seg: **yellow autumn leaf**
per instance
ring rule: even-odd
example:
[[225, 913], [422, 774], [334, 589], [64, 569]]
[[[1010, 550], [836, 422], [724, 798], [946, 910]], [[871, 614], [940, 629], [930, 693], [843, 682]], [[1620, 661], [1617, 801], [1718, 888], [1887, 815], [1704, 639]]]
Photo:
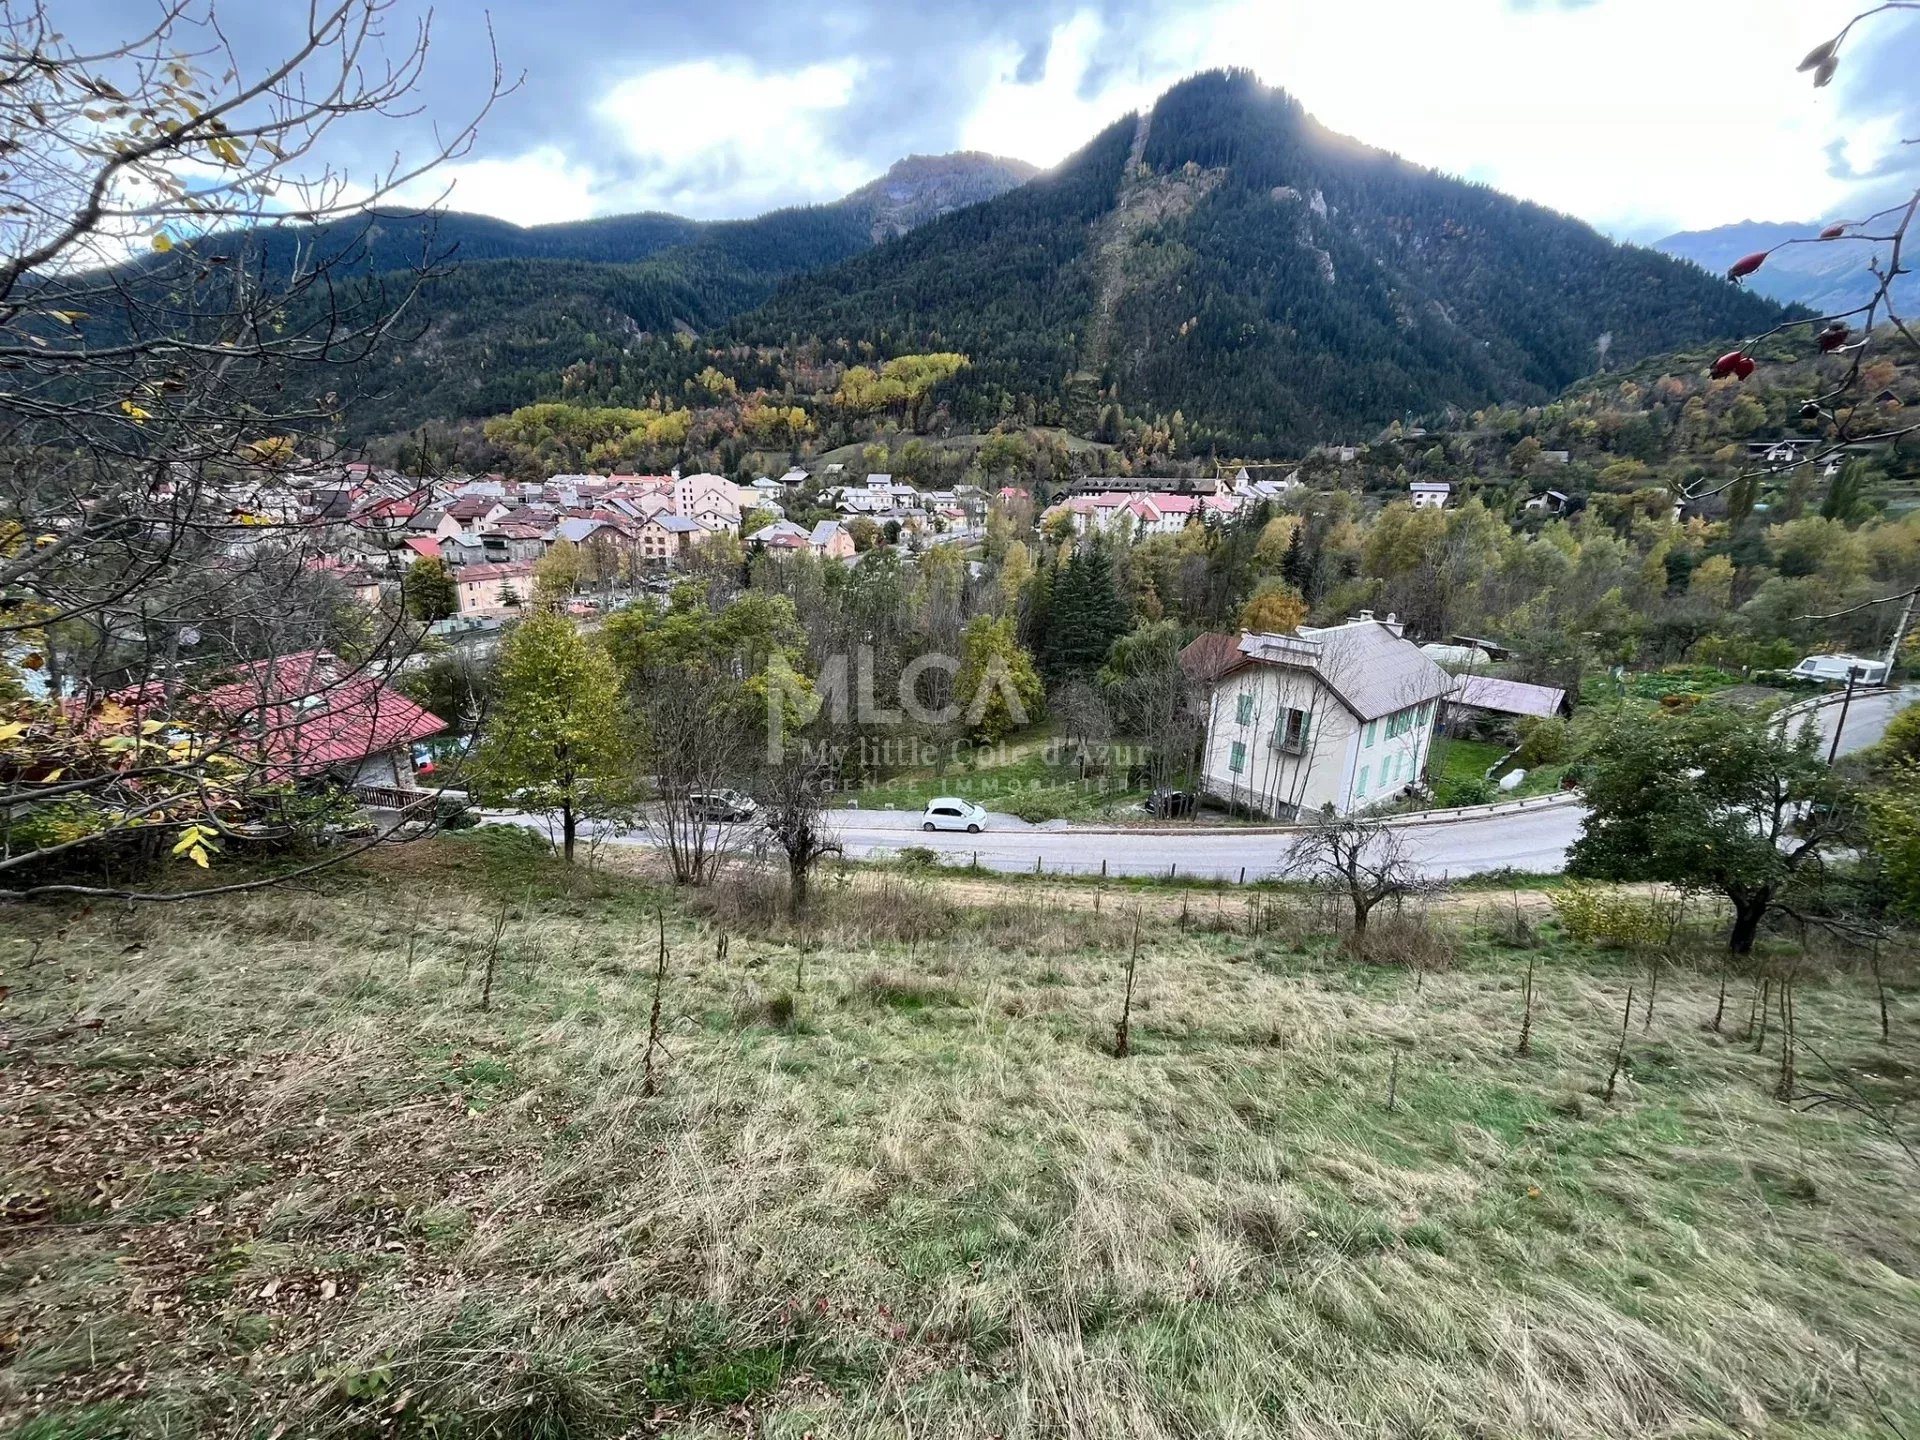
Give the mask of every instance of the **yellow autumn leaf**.
[[201, 847], [197, 846], [187, 852], [187, 858], [203, 869], [210, 868], [206, 850]]
[[160, 253], [169, 253], [173, 247], [173, 242], [170, 237], [163, 233], [153, 236], [151, 243], [153, 249]]
[[123, 399], [120, 403], [120, 408], [137, 423], [142, 423], [151, 418], [150, 412], [141, 407], [134, 404], [131, 400]]
[[0, 744], [9, 743], [23, 736], [28, 728], [25, 724], [17, 722], [0, 723]]

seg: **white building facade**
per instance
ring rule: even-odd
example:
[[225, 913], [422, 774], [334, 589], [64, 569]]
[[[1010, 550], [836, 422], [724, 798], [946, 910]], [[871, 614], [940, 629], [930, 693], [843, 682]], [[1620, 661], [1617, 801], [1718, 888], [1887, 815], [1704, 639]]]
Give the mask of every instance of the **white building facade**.
[[1363, 616], [1342, 626], [1300, 630], [1296, 635], [1243, 634], [1239, 658], [1212, 685], [1201, 782], [1208, 794], [1235, 807], [1280, 819], [1325, 810], [1344, 815], [1395, 800], [1422, 780], [1442, 699], [1452, 690], [1454, 679], [1402, 637], [1396, 624]]

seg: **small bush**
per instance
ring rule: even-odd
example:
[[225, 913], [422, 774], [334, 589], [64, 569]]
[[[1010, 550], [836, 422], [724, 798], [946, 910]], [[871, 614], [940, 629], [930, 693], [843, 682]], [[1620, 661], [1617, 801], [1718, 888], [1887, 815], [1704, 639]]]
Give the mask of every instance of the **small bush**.
[[1492, 783], [1483, 778], [1475, 777], [1450, 780], [1442, 783], [1435, 791], [1435, 803], [1442, 808], [1454, 808], [1491, 803], [1496, 798], [1496, 790]]
[[958, 995], [949, 987], [919, 976], [891, 970], [873, 970], [862, 978], [857, 989], [870, 1003], [905, 1010], [917, 1010], [958, 1003]]
[[912, 870], [927, 870], [939, 867], [940, 858], [937, 852], [927, 846], [905, 846], [899, 851], [896, 858], [902, 867]]
[[1519, 723], [1520, 744], [1515, 760], [1517, 766], [1530, 770], [1556, 763], [1565, 757], [1568, 745], [1567, 725], [1565, 721], [1556, 716], [1547, 718], [1525, 717]]
[[1552, 903], [1562, 926], [1575, 942], [1611, 948], [1630, 948], [1658, 943], [1665, 936], [1667, 923], [1656, 901], [1588, 885], [1572, 883], [1554, 895]]
[[1422, 913], [1389, 912], [1372, 917], [1363, 944], [1356, 947], [1352, 935], [1347, 940], [1348, 953], [1368, 964], [1401, 966], [1408, 969], [1426, 971], [1444, 971], [1450, 969], [1455, 959], [1456, 947], [1451, 937], [1436, 926]]

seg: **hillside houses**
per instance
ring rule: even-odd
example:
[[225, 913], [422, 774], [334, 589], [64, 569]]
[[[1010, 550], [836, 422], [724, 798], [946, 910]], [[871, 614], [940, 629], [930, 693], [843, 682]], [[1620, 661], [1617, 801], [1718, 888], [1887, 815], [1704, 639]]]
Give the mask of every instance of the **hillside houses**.
[[[1286, 482], [1252, 482], [1243, 468], [1233, 482], [1217, 480], [1211, 493], [1200, 494], [1142, 489], [1139, 481], [1083, 482], [1087, 486], [1098, 484], [1108, 487], [1074, 494], [1043, 511], [1043, 524], [1068, 515], [1075, 534], [1126, 535], [1135, 539], [1178, 533], [1191, 523], [1217, 523], [1231, 517], [1243, 505], [1285, 493]], [[1270, 487], [1272, 493], [1257, 487]]]

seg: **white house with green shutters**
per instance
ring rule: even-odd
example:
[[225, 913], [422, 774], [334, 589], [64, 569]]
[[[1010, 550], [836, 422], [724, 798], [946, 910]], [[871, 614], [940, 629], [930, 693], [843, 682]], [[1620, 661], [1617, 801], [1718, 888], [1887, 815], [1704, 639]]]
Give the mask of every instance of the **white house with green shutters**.
[[1338, 626], [1299, 629], [1295, 634], [1242, 633], [1237, 656], [1212, 679], [1201, 785], [1211, 796], [1258, 814], [1283, 819], [1328, 808], [1341, 815], [1391, 801], [1421, 780], [1441, 704], [1456, 680], [1406, 639], [1392, 615], [1382, 622], [1363, 610], [1355, 619]]

